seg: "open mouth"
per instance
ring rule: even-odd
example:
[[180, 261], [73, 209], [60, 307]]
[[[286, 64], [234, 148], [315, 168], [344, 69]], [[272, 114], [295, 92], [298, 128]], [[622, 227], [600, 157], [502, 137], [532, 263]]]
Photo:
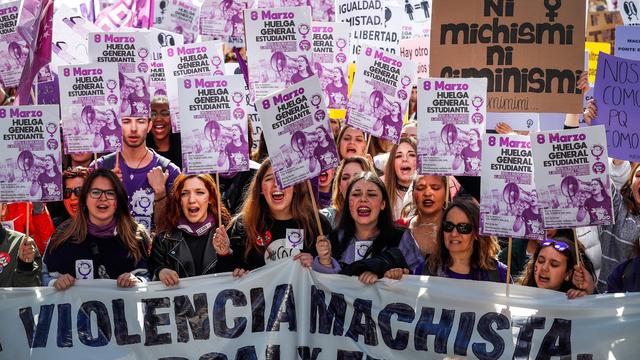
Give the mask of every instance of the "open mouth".
[[162, 132], [168, 127], [164, 124], [155, 124], [153, 127], [154, 131], [158, 132]]
[[99, 204], [98, 206], [97, 204], [97, 209], [103, 211], [108, 210], [109, 206], [105, 204]]
[[272, 200], [276, 201], [277, 202], [282, 201], [284, 198], [284, 193], [280, 191], [275, 191], [277, 192], [272, 192], [271, 195]]
[[362, 217], [366, 217], [370, 215], [371, 214], [371, 210], [369, 207], [365, 206], [360, 206], [357, 208], [357, 212], [358, 216]]
[[192, 215], [197, 215], [199, 213], [200, 209], [199, 207], [189, 207], [188, 209], [188, 213]]
[[462, 243], [460, 242], [462, 241], [458, 240], [453, 239], [455, 240], [450, 240], [449, 243], [451, 245], [459, 245]]
[[400, 169], [400, 173], [403, 175], [407, 175], [405, 176], [411, 175], [413, 171], [412, 167], [407, 165], [408, 166], [401, 166]]
[[546, 276], [540, 275], [538, 275], [538, 280], [541, 282], [546, 283], [550, 281], [550, 278]]
[[328, 172], [322, 172], [319, 176], [319, 181], [325, 183], [329, 180], [329, 176]]
[[422, 201], [422, 205], [425, 207], [430, 207], [434, 205], [434, 201], [433, 201], [429, 199], [426, 199]]
[[357, 149], [354, 147], [349, 147], [351, 146], [347, 147], [346, 152], [349, 154], [355, 154], [357, 153]]

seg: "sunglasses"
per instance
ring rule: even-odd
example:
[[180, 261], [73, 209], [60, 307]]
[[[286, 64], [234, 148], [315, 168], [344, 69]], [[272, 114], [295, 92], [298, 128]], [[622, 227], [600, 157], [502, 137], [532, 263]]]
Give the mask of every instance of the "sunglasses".
[[570, 246], [566, 243], [558, 240], [547, 239], [542, 242], [541, 243], [541, 247], [546, 247], [552, 245], [557, 251], [562, 252], [568, 249], [569, 249]]
[[443, 231], [448, 233], [452, 232], [455, 228], [458, 232], [460, 234], [466, 235], [471, 233], [473, 231], [473, 227], [471, 224], [467, 223], [461, 223], [455, 224], [451, 222], [447, 221], [443, 221], [442, 227]]
[[89, 190], [89, 196], [94, 199], [100, 199], [104, 193], [107, 200], [114, 200], [116, 197], [116, 192], [113, 190], [103, 190], [94, 188]]
[[75, 194], [76, 197], [80, 197], [81, 187], [76, 187], [71, 189], [69, 188], [65, 188], [63, 191], [63, 197], [64, 199], [68, 199], [71, 198], [72, 194]]

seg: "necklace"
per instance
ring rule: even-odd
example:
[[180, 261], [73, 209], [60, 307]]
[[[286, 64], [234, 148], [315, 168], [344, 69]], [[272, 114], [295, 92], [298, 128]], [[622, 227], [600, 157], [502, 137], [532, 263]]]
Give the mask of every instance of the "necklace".
[[[139, 161], [135, 168], [131, 168], [132, 170], [137, 169], [139, 169], [142, 162], [147, 156], [149, 153], [148, 149], [145, 154]], [[133, 172], [129, 177], [130, 177], [130, 180], [133, 180], [134, 176]], [[126, 163], [126, 159], [123, 160], [125, 160], [125, 164]], [[123, 157], [124, 159], [124, 155]]]
[[409, 190], [409, 186], [405, 186], [400, 184], [401, 183], [397, 183], [397, 187], [400, 192], [405, 192], [405, 193]]

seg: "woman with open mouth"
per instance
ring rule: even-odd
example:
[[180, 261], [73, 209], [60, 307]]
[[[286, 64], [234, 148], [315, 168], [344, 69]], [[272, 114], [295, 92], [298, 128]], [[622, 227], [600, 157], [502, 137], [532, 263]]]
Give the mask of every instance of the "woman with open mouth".
[[[158, 279], [167, 286], [173, 286], [178, 284], [181, 278], [232, 271], [239, 265], [236, 254], [231, 251], [230, 244], [225, 228], [230, 220], [230, 216], [224, 205], [217, 202], [219, 190], [212, 177], [208, 174], [194, 175], [187, 175], [181, 174], [176, 179], [169, 197], [167, 213], [168, 217], [162, 225], [163, 229], [154, 239], [149, 262], [149, 267], [154, 279]], [[222, 219], [222, 224], [218, 224], [218, 219]]]
[[507, 279], [507, 266], [496, 259], [500, 249], [497, 240], [493, 237], [479, 235], [479, 219], [480, 211], [478, 203], [473, 199], [458, 197], [451, 202], [443, 214], [443, 220], [437, 233], [438, 246], [436, 252], [427, 256], [426, 263], [422, 274], [426, 275], [460, 279], [500, 282], [505, 283]]
[[331, 206], [325, 208], [320, 211], [331, 223], [333, 230], [337, 228], [345, 200], [345, 193], [351, 181], [358, 173], [365, 172], [371, 172], [373, 169], [368, 160], [361, 156], [354, 156], [342, 160], [336, 171], [332, 188], [332, 195]]
[[371, 284], [381, 278], [390, 269], [408, 267], [398, 246], [403, 236], [408, 236], [404, 230], [394, 226], [391, 214], [390, 202], [383, 183], [374, 172], [364, 172], [356, 175], [351, 181], [345, 193], [345, 198], [338, 227], [329, 238], [319, 238], [316, 243], [318, 256], [314, 259], [313, 269], [319, 272], [334, 274], [338, 273], [347, 275], [358, 276], [360, 281], [366, 284]]
[[[266, 158], [261, 164], [249, 187], [244, 204], [240, 212], [232, 221], [228, 232], [233, 252], [240, 258], [241, 264], [234, 274], [241, 275], [247, 270], [252, 270], [273, 262], [290, 258], [299, 262], [306, 267], [310, 267], [316, 253], [315, 246], [316, 238], [320, 235], [312, 208], [311, 200], [304, 182], [288, 188], [282, 189], [278, 186], [275, 173], [271, 165], [270, 159]], [[331, 226], [324, 216], [320, 214], [320, 219], [323, 233], [328, 235], [331, 231]]]
[[367, 152], [366, 145], [366, 140], [365, 133], [361, 130], [348, 126], [344, 126], [339, 133], [337, 141], [338, 151], [341, 159], [345, 159], [354, 156], [366, 156]]
[[416, 166], [417, 148], [416, 141], [411, 138], [402, 138], [399, 144], [393, 146], [389, 157], [393, 161], [387, 161], [386, 169], [383, 178], [387, 192], [388, 192], [393, 212], [393, 217], [394, 221], [402, 216], [403, 199], [409, 188], [416, 173]]
[[51, 239], [44, 258], [51, 278], [48, 284], [59, 290], [67, 289], [80, 279], [116, 279], [117, 287], [130, 287], [147, 280], [147, 250], [150, 240], [144, 228], [135, 222], [129, 211], [127, 194], [122, 183], [111, 170], [99, 169], [93, 171], [86, 179], [80, 190], [77, 213], [65, 231], [59, 236]]
[[547, 239], [537, 243], [536, 249], [527, 264], [518, 282], [522, 285], [564, 292], [571, 299], [594, 293], [595, 289], [593, 278], [590, 274], [594, 272], [592, 263], [584, 253], [584, 247], [579, 243], [581, 255], [582, 265], [576, 265], [575, 243], [566, 237], [556, 235], [555, 239]]

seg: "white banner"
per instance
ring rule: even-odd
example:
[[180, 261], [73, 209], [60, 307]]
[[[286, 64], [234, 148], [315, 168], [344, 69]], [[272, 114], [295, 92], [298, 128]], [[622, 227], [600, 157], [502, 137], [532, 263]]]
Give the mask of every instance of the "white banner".
[[239, 281], [228, 274], [181, 279], [179, 287], [168, 289], [159, 283], [152, 283], [137, 289], [121, 290], [110, 280], [77, 281], [73, 287], [63, 292], [50, 288], [17, 288], [0, 290], [0, 316], [6, 326], [0, 327], [0, 357], [8, 359], [282, 359], [442, 359], [448, 356], [488, 359], [632, 359], [637, 356], [640, 346], [633, 338], [640, 324], [640, 294], [591, 296], [575, 300], [567, 300], [564, 293], [512, 285], [507, 299], [504, 284], [450, 279], [408, 276], [401, 281], [384, 280], [367, 287], [352, 277], [319, 274], [302, 268], [297, 262], [282, 261], [253, 272]]

